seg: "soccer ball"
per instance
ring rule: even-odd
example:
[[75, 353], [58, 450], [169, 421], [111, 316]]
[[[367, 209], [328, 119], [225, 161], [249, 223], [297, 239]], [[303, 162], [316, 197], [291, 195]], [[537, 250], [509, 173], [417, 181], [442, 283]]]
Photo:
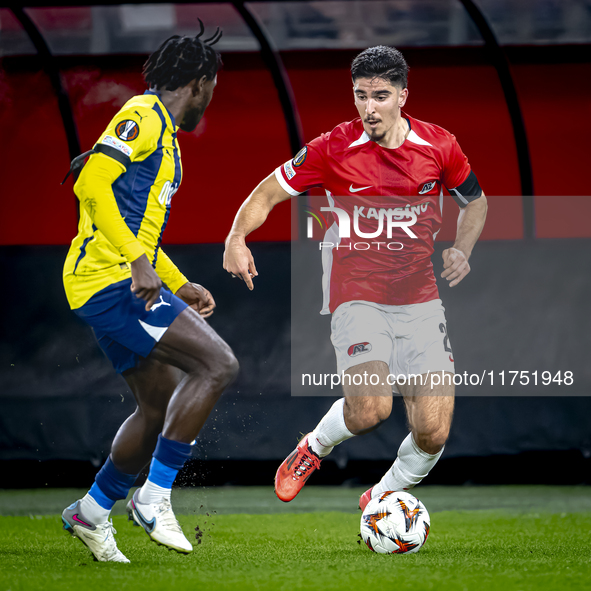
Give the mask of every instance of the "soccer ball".
[[430, 517], [423, 503], [410, 494], [405, 492], [387, 491], [372, 499], [367, 505], [361, 518], [361, 536], [371, 551], [384, 554], [405, 554], [418, 552], [425, 542], [428, 536], [430, 527]]

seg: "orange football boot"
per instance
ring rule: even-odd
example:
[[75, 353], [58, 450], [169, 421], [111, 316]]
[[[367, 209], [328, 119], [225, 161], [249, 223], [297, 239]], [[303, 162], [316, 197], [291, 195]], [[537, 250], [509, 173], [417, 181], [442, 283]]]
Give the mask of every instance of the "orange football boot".
[[371, 495], [373, 488], [372, 486], [371, 488], [366, 491], [360, 496], [359, 503], [359, 509], [363, 512], [368, 504], [372, 497]]
[[279, 499], [284, 502], [288, 502], [295, 498], [311, 475], [315, 470], [320, 468], [321, 458], [314, 453], [308, 444], [309, 432], [300, 442], [295, 449], [284, 461], [278, 469], [275, 478], [275, 492]]

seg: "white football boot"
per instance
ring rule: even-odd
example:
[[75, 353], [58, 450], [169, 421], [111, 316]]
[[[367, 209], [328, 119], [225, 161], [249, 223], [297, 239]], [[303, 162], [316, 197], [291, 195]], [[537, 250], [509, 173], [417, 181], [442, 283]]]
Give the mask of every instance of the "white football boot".
[[118, 548], [114, 536], [116, 532], [111, 521], [101, 524], [93, 524], [80, 512], [80, 499], [64, 510], [62, 514], [63, 529], [70, 533], [73, 537], [77, 538], [88, 547], [97, 561], [106, 562], [114, 562], [129, 563], [129, 561]]
[[129, 520], [134, 522], [135, 525], [142, 526], [151, 539], [159, 545], [163, 545], [180, 553], [188, 553], [192, 552], [193, 548], [192, 544], [186, 538], [172, 510], [171, 504], [169, 500], [164, 498], [158, 503], [140, 503], [138, 500], [139, 487], [127, 505], [127, 511]]

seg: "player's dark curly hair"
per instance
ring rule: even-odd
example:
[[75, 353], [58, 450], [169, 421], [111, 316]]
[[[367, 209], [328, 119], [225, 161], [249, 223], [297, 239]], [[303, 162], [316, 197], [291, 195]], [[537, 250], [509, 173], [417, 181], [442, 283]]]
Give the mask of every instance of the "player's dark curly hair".
[[402, 89], [407, 88], [408, 75], [409, 67], [401, 52], [394, 48], [385, 46], [375, 46], [365, 50], [355, 57], [351, 66], [351, 72], [353, 81], [359, 78], [383, 78], [389, 81], [392, 85]]
[[211, 47], [221, 39], [222, 33], [218, 28], [213, 36], [204, 40], [200, 39], [204, 32], [204, 25], [199, 18], [201, 32], [194, 37], [174, 35], [165, 41], [155, 52], [150, 55], [143, 68], [143, 76], [149, 88], [166, 89], [172, 91], [184, 86], [195, 79], [200, 79], [204, 74], [207, 80], [212, 80], [222, 65], [221, 54]]

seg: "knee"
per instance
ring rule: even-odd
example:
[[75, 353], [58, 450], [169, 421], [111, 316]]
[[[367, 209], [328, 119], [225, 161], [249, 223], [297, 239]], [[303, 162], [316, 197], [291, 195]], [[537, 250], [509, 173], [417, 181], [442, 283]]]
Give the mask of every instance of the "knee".
[[166, 413], [166, 407], [162, 408], [144, 405], [142, 407], [138, 406], [129, 420], [134, 421], [138, 424], [142, 425], [143, 432], [149, 435], [160, 433], [164, 424]]
[[449, 435], [449, 426], [442, 426], [435, 429], [428, 431], [413, 433], [413, 436], [418, 447], [429, 454], [436, 454], [444, 447]]
[[376, 408], [372, 409], [368, 416], [367, 421], [369, 426], [377, 427], [378, 426], [387, 419], [388, 419], [391, 413], [391, 407], [383, 406], [379, 406]]
[[213, 380], [218, 383], [220, 387], [224, 388], [233, 382], [237, 377], [239, 370], [239, 363], [229, 346], [226, 345], [220, 348], [220, 350], [216, 353], [214, 361], [212, 364], [211, 371]]
[[166, 409], [163, 409], [150, 407], [141, 409], [141, 415], [146, 425], [156, 428], [164, 423], [164, 421], [166, 414]]
[[345, 407], [345, 421], [348, 428], [353, 434], [358, 435], [366, 433], [375, 429], [390, 416], [391, 410], [391, 404], [371, 404], [357, 405], [346, 398]]
[[224, 361], [223, 366], [223, 370], [224, 380], [226, 381], [226, 385], [228, 385], [234, 381], [237, 377], [239, 372], [240, 367], [239, 363], [237, 359], [231, 350]]

